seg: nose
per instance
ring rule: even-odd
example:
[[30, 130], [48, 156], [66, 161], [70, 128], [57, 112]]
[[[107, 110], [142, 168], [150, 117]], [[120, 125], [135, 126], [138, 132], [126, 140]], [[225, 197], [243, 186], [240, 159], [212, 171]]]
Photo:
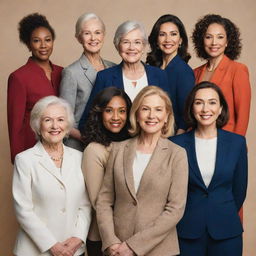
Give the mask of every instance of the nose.
[[52, 127], [53, 129], [57, 129], [58, 127], [57, 120], [53, 120], [52, 123]]
[[151, 119], [153, 119], [155, 115], [154, 111], [152, 110], [150, 110], [148, 114], [148, 118]]
[[214, 37], [212, 39], [212, 45], [218, 44], [217, 43], [217, 39], [218, 38]]
[[95, 40], [96, 37], [94, 33], [91, 33], [91, 40]]
[[119, 120], [119, 114], [117, 110], [115, 111], [113, 111], [112, 120]]
[[46, 42], [43, 40], [42, 39], [40, 46], [42, 48], [44, 48], [46, 46]]
[[203, 104], [202, 110], [203, 112], [207, 112], [209, 108], [208, 105], [209, 104], [204, 103], [206, 104]]

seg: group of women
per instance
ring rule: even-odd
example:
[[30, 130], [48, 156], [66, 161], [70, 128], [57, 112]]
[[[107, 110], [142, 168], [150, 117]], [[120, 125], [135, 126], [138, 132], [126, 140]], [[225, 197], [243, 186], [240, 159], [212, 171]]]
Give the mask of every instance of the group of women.
[[[155, 23], [148, 38], [142, 24], [135, 21], [126, 21], [117, 28], [113, 42], [122, 60], [118, 65], [103, 59], [100, 54], [105, 34], [105, 25], [99, 17], [91, 13], [82, 15], [77, 19], [75, 36], [83, 48], [82, 57], [64, 69], [51, 63], [49, 59], [53, 49], [54, 31], [44, 16], [36, 13], [25, 17], [19, 23], [20, 40], [25, 43], [32, 55], [26, 64], [11, 74], [8, 81], [8, 122], [12, 161], [14, 161], [13, 194], [17, 219], [21, 226], [14, 249], [15, 255], [50, 255], [59, 256], [83, 255], [86, 251], [89, 256], [108, 255], [130, 256], [134, 255], [149, 256], [179, 255], [184, 256], [242, 255], [242, 225], [238, 213], [245, 199], [247, 184], [247, 150], [244, 136], [248, 125], [250, 106], [250, 86], [247, 66], [234, 61], [240, 55], [241, 47], [239, 30], [230, 20], [214, 14], [204, 16], [196, 23], [192, 38], [197, 55], [206, 60], [205, 64], [193, 71], [187, 63], [190, 58], [188, 51], [188, 40], [184, 25], [178, 17], [169, 14], [161, 16]], [[150, 51], [147, 55], [146, 64], [141, 60], [148, 41], [150, 45]]]

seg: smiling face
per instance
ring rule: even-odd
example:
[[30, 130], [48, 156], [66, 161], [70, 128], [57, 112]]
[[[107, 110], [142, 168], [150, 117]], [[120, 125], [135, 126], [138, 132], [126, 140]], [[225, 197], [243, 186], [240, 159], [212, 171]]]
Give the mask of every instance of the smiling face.
[[200, 127], [216, 127], [216, 121], [220, 114], [221, 114], [222, 108], [218, 94], [214, 89], [209, 88], [205, 88], [203, 89], [199, 89], [196, 93], [195, 98], [193, 104], [193, 112], [194, 116], [197, 121], [197, 126]]
[[105, 35], [104, 30], [100, 21], [96, 19], [90, 19], [83, 24], [81, 30], [78, 40], [82, 45], [84, 49], [85, 52], [92, 53], [96, 53], [100, 52], [104, 42], [104, 37]]
[[174, 24], [174, 23], [168, 22], [161, 24], [158, 36], [158, 46], [165, 56], [169, 56], [172, 58], [177, 54], [179, 45], [182, 43], [182, 39], [181, 39], [178, 27]]
[[105, 108], [102, 114], [103, 124], [106, 129], [113, 133], [117, 133], [121, 131], [121, 129], [125, 126], [127, 118], [127, 106], [125, 101], [122, 97], [118, 96], [114, 96]]
[[53, 49], [53, 38], [51, 33], [47, 28], [43, 27], [39, 27], [32, 32], [30, 40], [29, 49], [32, 53], [33, 57], [38, 61], [41, 62], [48, 61], [50, 56], [51, 56]]
[[143, 51], [145, 47], [145, 44], [143, 39], [142, 32], [138, 29], [136, 29], [131, 31], [122, 37], [119, 44], [118, 51], [124, 62], [131, 64], [134, 64], [140, 62], [142, 57]]
[[204, 39], [204, 48], [207, 54], [212, 58], [222, 58], [224, 54], [225, 50], [225, 49], [227, 46], [227, 37], [226, 32], [223, 26], [219, 24], [215, 23], [214, 23], [210, 25], [209, 25], [205, 34]]
[[62, 142], [63, 138], [65, 137], [68, 132], [68, 122], [67, 113], [66, 109], [62, 106], [58, 105], [49, 105], [42, 114], [40, 128], [40, 132], [42, 139], [42, 141], [50, 145], [63, 143]]
[[166, 103], [159, 95], [155, 94], [154, 95], [150, 95], [145, 97], [142, 102], [137, 112], [137, 121], [141, 129], [144, 134], [151, 135], [155, 135], [160, 136], [162, 132], [162, 129], [165, 124], [166, 123], [168, 118], [168, 114], [166, 108]]

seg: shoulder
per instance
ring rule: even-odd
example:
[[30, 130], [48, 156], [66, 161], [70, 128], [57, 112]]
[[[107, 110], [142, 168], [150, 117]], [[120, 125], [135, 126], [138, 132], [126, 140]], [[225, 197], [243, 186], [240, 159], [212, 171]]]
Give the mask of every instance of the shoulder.
[[71, 72], [78, 69], [79, 68], [81, 68], [80, 61], [80, 59], [79, 59], [75, 61], [66, 67], [65, 66], [64, 71], [70, 71]]
[[248, 73], [248, 68], [245, 64], [232, 60], [230, 60], [229, 65], [230, 66], [231, 66], [237, 71], [247, 71]]
[[185, 152], [184, 148], [172, 141], [168, 139], [164, 139], [166, 142], [167, 147], [168, 145], [168, 150], [172, 151], [173, 152]]
[[54, 70], [61, 72], [63, 69], [63, 67], [55, 64], [52, 64]]
[[23, 75], [28, 73], [30, 69], [29, 67], [29, 63], [27, 63], [25, 64], [14, 71], [10, 74], [9, 78], [12, 77], [16, 77], [23, 76]]
[[104, 59], [103, 61], [105, 66], [108, 68], [111, 67], [116, 66], [116, 64], [110, 61]]
[[64, 149], [65, 151], [63, 152], [66, 152], [68, 157], [74, 159], [78, 160], [79, 162], [77, 163], [81, 163], [81, 158], [82, 160], [83, 153], [75, 149], [64, 145]]
[[234, 143], [237, 144], [237, 143], [241, 144], [245, 144], [246, 142], [246, 140], [244, 136], [228, 131], [220, 129], [218, 131], [218, 139], [221, 139], [222, 138], [230, 141], [230, 145]]
[[145, 68], [147, 72], [150, 72], [155, 73], [164, 74], [164, 71], [162, 70], [158, 67], [153, 66], [146, 64], [145, 63]]
[[206, 63], [203, 64], [194, 69], [194, 72], [197, 73], [197, 72], [201, 72], [204, 67], [206, 66]]
[[192, 136], [193, 131], [191, 131], [178, 135], [174, 135], [176, 136], [169, 137], [169, 140], [176, 144], [181, 145]]
[[89, 152], [97, 154], [104, 154], [105, 152], [109, 152], [111, 147], [112, 146], [107, 147], [99, 143], [93, 142], [92, 142], [85, 148], [84, 153], [89, 153]]
[[99, 77], [100, 75], [103, 76], [111, 74], [109, 73], [118, 72], [116, 71], [121, 70], [121, 64], [120, 64], [110, 67], [98, 72]]

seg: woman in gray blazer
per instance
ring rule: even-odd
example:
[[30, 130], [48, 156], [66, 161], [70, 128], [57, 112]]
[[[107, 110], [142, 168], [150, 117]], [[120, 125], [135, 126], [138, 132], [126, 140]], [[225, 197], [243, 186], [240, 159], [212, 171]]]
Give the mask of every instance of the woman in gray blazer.
[[79, 17], [76, 23], [76, 31], [75, 35], [78, 41], [83, 47], [84, 51], [80, 58], [76, 61], [64, 69], [62, 73], [62, 79], [60, 87], [60, 96], [68, 101], [73, 109], [75, 118], [75, 123], [74, 127], [71, 131], [70, 136], [65, 142], [66, 145], [79, 150], [83, 152], [83, 143], [80, 141], [81, 137], [79, 130], [77, 129], [79, 121], [89, 97], [96, 78], [97, 72], [104, 69], [115, 65], [114, 63], [102, 59], [100, 55], [100, 51], [103, 45], [105, 33], [105, 26], [102, 20], [96, 15], [92, 13], [85, 13]]

